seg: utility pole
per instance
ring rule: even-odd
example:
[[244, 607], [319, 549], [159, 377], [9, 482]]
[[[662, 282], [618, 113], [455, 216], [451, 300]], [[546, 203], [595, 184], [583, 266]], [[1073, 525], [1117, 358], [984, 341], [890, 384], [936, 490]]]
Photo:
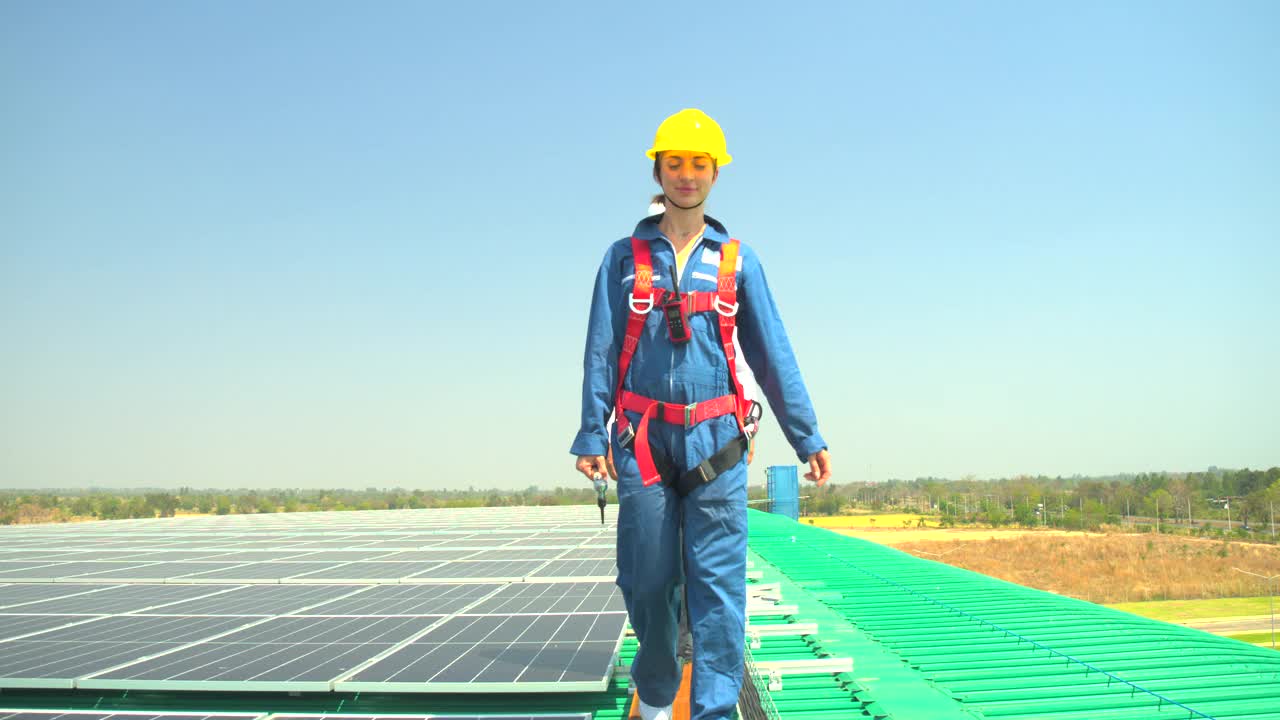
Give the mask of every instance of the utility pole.
[[1157, 535], [1160, 531], [1160, 520], [1159, 503], [1158, 498], [1155, 501], [1155, 528]]
[[1280, 578], [1280, 574], [1269, 576], [1264, 576], [1259, 574], [1233, 567], [1232, 570], [1264, 579], [1267, 583], [1266, 589], [1267, 589], [1270, 611], [1271, 629], [1271, 645], [1273, 650], [1276, 649], [1275, 626], [1274, 595], [1272, 588], [1272, 582], [1278, 578]]

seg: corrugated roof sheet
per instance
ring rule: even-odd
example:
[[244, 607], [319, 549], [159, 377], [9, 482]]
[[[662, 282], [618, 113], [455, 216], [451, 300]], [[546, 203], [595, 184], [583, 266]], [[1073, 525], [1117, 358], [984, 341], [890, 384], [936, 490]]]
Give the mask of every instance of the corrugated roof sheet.
[[[1280, 718], [1280, 652], [1017, 585], [771, 515], [752, 512], [751, 548], [938, 690], [980, 717], [1016, 720], [1035, 718], [1075, 719], [1205, 717], [1224, 719]], [[890, 707], [895, 700], [869, 681], [870, 700], [884, 702], [891, 717], [905, 720]], [[862, 674], [855, 655], [855, 676]]]

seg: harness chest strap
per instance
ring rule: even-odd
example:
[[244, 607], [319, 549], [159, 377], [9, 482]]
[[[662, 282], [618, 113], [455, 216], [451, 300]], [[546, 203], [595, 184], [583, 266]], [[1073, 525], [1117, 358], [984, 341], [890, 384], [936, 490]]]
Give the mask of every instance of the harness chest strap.
[[[686, 295], [689, 312], [706, 312], [714, 310], [718, 316], [721, 341], [734, 387], [734, 394], [686, 406], [667, 403], [640, 396], [622, 389], [649, 311], [673, 293], [664, 289], [653, 290], [652, 258], [648, 242], [632, 237], [631, 243], [635, 268], [635, 278], [630, 299], [626, 333], [618, 363], [618, 378], [616, 390], [615, 422], [623, 445], [627, 445], [628, 433], [634, 436], [634, 450], [643, 483], [647, 487], [663, 479], [653, 459], [648, 436], [648, 424], [655, 416], [664, 421], [688, 427], [710, 418], [733, 413], [741, 431], [748, 404], [736, 371], [736, 354], [733, 341], [737, 309], [736, 290], [736, 267], [738, 255], [738, 242], [732, 239], [722, 245], [716, 293], [690, 293]], [[636, 429], [632, 431], [624, 410], [642, 413]]]

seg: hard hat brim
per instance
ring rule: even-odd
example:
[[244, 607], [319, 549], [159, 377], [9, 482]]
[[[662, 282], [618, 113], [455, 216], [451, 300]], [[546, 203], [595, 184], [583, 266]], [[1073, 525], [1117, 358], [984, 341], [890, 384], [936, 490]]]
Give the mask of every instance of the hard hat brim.
[[[732, 156], [726, 152], [719, 156], [704, 150], [690, 150], [690, 152], [702, 152], [711, 156], [716, 162], [717, 166], [724, 166], [732, 162]], [[671, 150], [678, 150], [682, 148], [664, 147], [656, 147], [656, 146], [646, 151], [646, 157], [651, 160], [654, 160], [659, 152], [663, 152]]]

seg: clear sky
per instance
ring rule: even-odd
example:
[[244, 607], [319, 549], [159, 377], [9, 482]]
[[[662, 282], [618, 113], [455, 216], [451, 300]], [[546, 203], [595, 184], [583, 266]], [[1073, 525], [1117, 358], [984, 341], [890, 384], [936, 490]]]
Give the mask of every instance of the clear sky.
[[[709, 212], [759, 252], [805, 373], [839, 482], [932, 476], [1101, 473], [1280, 465], [1280, 4], [1273, 2], [554, 3], [14, 2], [0, 11], [0, 487], [136, 486], [265, 487], [543, 487], [577, 483], [567, 449], [577, 428], [583, 338], [591, 282], [607, 244], [630, 233], [654, 190], [644, 152], [664, 116], [698, 106], [722, 123], [733, 158], [708, 201]], [[795, 459], [774, 423], [767, 424], [752, 472]]]

